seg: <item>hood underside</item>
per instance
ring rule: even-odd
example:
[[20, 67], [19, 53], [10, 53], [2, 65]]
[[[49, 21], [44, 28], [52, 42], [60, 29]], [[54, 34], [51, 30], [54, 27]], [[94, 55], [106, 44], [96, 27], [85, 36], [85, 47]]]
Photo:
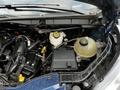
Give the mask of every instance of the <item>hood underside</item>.
[[109, 9], [107, 8], [111, 9], [110, 8], [118, 9], [116, 10], [120, 9], [120, 0], [76, 0], [78, 1], [85, 2], [91, 4], [93, 4], [97, 6], [101, 9], [103, 10], [104, 9]]
[[118, 12], [119, 14], [120, 8], [120, 0], [76, 0], [78, 1], [87, 3], [92, 4], [96, 6], [102, 10], [103, 14], [103, 16], [104, 16], [109, 20], [113, 20], [117, 15]]

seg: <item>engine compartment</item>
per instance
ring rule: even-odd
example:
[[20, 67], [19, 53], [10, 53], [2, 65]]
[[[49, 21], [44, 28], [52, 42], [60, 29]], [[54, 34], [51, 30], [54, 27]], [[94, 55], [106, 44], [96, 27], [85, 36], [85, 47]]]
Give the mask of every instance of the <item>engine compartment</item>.
[[[98, 26], [90, 28], [83, 28], [79, 25], [39, 25], [41, 26], [26, 25], [11, 23], [0, 23], [0, 76], [0, 82], [1, 82], [3, 86], [17, 86], [22, 84], [36, 77], [47, 74], [52, 72], [56, 72], [60, 74], [60, 83], [78, 83], [83, 81], [86, 80], [103, 61], [105, 59], [110, 55], [114, 56], [115, 52], [115, 47], [116, 43], [115, 41], [116, 37], [116, 33], [112, 32], [109, 36], [105, 35], [105, 30], [100, 28], [100, 26]], [[106, 61], [107, 63], [112, 61], [112, 57], [110, 57], [109, 61]]]

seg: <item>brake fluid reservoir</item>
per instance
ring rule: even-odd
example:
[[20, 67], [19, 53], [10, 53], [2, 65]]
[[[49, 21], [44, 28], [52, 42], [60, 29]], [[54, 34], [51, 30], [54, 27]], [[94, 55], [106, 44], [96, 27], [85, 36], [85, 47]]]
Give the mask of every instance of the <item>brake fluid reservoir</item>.
[[58, 47], [61, 43], [62, 44], [64, 37], [66, 36], [64, 32], [59, 32], [55, 31], [57, 32], [51, 32], [49, 36], [50, 43], [54, 46], [54, 48]]
[[74, 45], [74, 50], [78, 56], [85, 58], [90, 58], [94, 56], [94, 54], [95, 56], [97, 52], [97, 48], [96, 43], [92, 38], [88, 37], [80, 37], [82, 38], [78, 38]]

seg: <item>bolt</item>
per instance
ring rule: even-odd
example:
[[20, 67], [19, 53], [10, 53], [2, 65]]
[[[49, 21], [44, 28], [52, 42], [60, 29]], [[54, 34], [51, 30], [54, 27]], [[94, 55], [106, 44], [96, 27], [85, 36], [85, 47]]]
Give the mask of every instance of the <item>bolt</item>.
[[89, 87], [89, 83], [88, 82], [84, 82], [83, 84], [85, 87]]

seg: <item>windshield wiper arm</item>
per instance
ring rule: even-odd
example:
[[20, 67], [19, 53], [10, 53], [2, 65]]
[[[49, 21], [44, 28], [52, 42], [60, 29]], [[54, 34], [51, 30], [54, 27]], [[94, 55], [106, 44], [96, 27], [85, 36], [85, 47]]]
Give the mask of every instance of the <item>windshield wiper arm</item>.
[[41, 3], [37, 4], [0, 4], [0, 6], [5, 7], [6, 5], [10, 5], [13, 6], [11, 5], [18, 6], [60, 6], [60, 4], [50, 4], [44, 3], [40, 4]]
[[58, 13], [60, 11], [56, 11], [46, 10], [42, 10], [30, 9], [15, 9], [15, 11], [32, 11], [41, 12], [54, 13]]
[[[42, 4], [41, 6], [40, 4], [33, 4], [33, 5], [30, 5], [30, 4], [24, 4], [23, 5], [21, 4], [19, 5], [19, 4], [13, 4], [13, 5], [2, 5], [2, 6], [0, 6], [0, 9], [2, 9], [2, 8], [12, 9], [16, 11], [45, 11], [45, 10], [36, 10], [32, 8], [43, 8], [43, 9], [51, 9], [51, 10], [65, 11], [65, 12], [74, 12], [74, 13], [78, 13], [78, 14], [84, 14], [77, 11], [74, 11], [74, 10], [69, 10], [69, 9], [61, 9], [61, 8], [56, 8], [56, 7], [49, 7], [49, 6], [47, 6], [47, 4]], [[28, 10], [25, 10], [26, 8], [29, 8]], [[31, 8], [32, 10], [29, 10]], [[24, 9], [25, 8], [25, 9]]]

